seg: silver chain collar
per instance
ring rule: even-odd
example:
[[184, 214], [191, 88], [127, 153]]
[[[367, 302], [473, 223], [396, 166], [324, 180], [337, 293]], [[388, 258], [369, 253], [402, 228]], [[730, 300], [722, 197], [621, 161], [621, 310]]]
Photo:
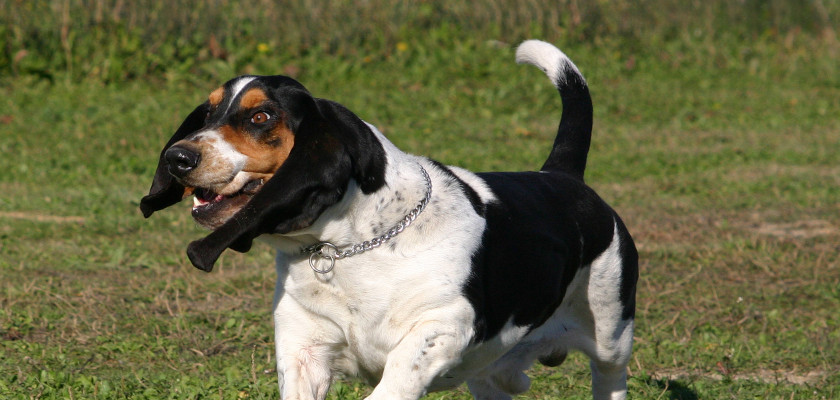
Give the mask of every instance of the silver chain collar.
[[[370, 240], [350, 246], [344, 250], [340, 250], [336, 245], [328, 242], [320, 242], [302, 249], [301, 254], [309, 254], [309, 263], [311, 267], [316, 273], [325, 274], [333, 270], [336, 260], [338, 260], [360, 254], [378, 247], [385, 243], [405, 230], [419, 215], [425, 208], [431, 199], [432, 189], [432, 185], [430, 177], [421, 164], [420, 169], [425, 180], [426, 190], [425, 197], [401, 220], [396, 225], [389, 229], [383, 234]], [[317, 268], [317, 262], [319, 257], [329, 261], [329, 265], [325, 268]]]

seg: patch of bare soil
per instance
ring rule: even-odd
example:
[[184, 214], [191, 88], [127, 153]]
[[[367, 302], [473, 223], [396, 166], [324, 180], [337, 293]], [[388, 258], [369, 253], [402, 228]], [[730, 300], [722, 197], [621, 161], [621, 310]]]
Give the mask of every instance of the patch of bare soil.
[[22, 212], [11, 211], [9, 212], [0, 212], [0, 218], [19, 219], [40, 222], [63, 223], [82, 223], [86, 221], [83, 217], [75, 216], [60, 216], [36, 213]]
[[695, 378], [701, 378], [719, 381], [723, 380], [727, 378], [735, 380], [746, 380], [763, 383], [787, 383], [799, 385], [816, 385], [829, 376], [829, 372], [820, 370], [808, 371], [794, 371], [761, 369], [749, 372], [730, 372], [725, 375], [719, 372], [715, 372], [696, 370], [684, 370], [675, 369], [671, 370], [665, 370], [656, 372], [651, 375], [654, 379], [683, 380]]
[[816, 220], [804, 220], [792, 222], [780, 223], [761, 222], [753, 227], [754, 231], [760, 234], [783, 238], [794, 238], [801, 239], [840, 234], [840, 230], [829, 222], [824, 220], [814, 219]]

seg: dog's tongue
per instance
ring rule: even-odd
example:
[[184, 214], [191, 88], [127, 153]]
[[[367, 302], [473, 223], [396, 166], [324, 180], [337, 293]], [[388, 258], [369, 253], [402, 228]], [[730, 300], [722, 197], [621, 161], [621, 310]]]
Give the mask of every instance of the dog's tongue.
[[194, 208], [199, 207], [213, 203], [221, 202], [224, 198], [224, 195], [213, 193], [196, 193], [193, 198], [194, 202]]

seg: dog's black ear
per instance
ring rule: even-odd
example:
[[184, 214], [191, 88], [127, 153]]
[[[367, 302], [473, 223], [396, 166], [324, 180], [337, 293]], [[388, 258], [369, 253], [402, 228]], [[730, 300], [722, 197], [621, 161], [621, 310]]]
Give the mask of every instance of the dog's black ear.
[[349, 156], [352, 167], [352, 176], [365, 194], [373, 193], [385, 184], [384, 174], [387, 161], [381, 143], [375, 136], [368, 125], [360, 119], [353, 113], [340, 104], [324, 99], [315, 99], [319, 111], [332, 125], [337, 138], [342, 142], [344, 149]]
[[364, 193], [370, 193], [383, 186], [386, 161], [384, 149], [366, 124], [344, 107], [332, 102], [314, 98], [302, 92], [293, 112], [299, 116], [294, 129], [295, 143], [287, 159], [274, 175], [250, 201], [226, 223], [204, 238], [191, 243], [188, 248], [188, 256], [195, 267], [209, 272], [220, 255], [227, 247], [242, 252], [250, 249], [253, 239], [262, 234], [271, 233], [283, 234], [308, 227], [329, 207], [341, 200], [352, 178], [357, 182]]
[[144, 196], [140, 202], [140, 208], [145, 218], [148, 218], [154, 212], [163, 209], [181, 201], [185, 193], [185, 187], [176, 181], [168, 172], [168, 165], [164, 158], [165, 152], [175, 143], [183, 139], [190, 134], [197, 131], [203, 127], [205, 122], [206, 116], [209, 110], [209, 103], [205, 102], [190, 113], [164, 147], [160, 154], [159, 161], [151, 187], [148, 195]]

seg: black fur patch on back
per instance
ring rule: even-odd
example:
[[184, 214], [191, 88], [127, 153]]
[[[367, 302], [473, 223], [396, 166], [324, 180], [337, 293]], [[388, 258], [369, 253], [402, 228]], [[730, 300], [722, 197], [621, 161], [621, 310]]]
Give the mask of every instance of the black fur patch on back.
[[476, 343], [495, 337], [509, 320], [517, 326], [537, 327], [546, 321], [561, 303], [568, 287], [578, 270], [588, 265], [609, 246], [613, 238], [616, 217], [614, 211], [576, 177], [563, 173], [539, 172], [516, 172], [512, 173], [479, 173], [499, 200], [486, 205], [487, 226], [480, 247], [472, 257], [472, 273], [463, 290], [476, 311]]

